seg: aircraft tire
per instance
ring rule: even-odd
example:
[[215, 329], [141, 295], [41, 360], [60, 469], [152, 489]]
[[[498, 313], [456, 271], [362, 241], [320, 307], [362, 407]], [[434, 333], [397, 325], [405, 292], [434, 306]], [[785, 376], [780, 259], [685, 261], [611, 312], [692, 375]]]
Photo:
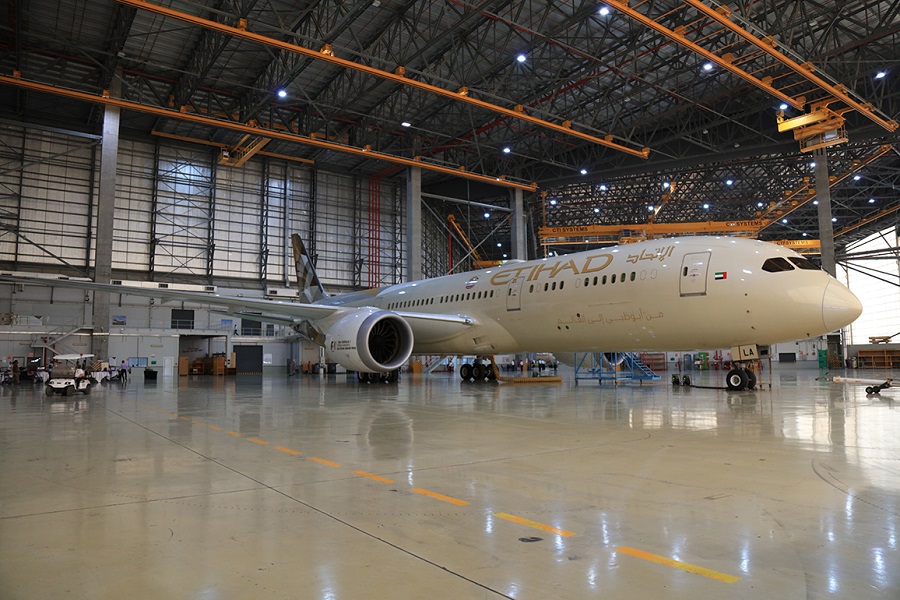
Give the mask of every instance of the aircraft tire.
[[476, 363], [477, 364], [472, 365], [472, 376], [475, 381], [483, 381], [485, 377], [485, 373], [484, 366]]
[[399, 379], [399, 370], [393, 370], [387, 373], [382, 376], [382, 381], [390, 384], [397, 383]]
[[757, 383], [757, 378], [756, 374], [752, 371], [748, 369], [744, 369], [748, 379], [746, 387], [749, 390], [755, 390]]
[[463, 380], [467, 381], [471, 379], [473, 374], [473, 367], [470, 363], [466, 363], [460, 366], [460, 375]]
[[729, 371], [726, 377], [726, 384], [729, 391], [740, 391], [746, 389], [748, 382], [748, 377], [745, 370], [736, 368]]
[[867, 386], [865, 390], [867, 394], [871, 394], [875, 393], [875, 388], [870, 386]]

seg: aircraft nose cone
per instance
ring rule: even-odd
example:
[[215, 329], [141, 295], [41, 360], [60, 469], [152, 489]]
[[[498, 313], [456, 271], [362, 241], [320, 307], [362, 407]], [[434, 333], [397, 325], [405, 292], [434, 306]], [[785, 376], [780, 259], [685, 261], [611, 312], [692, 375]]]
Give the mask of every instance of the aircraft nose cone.
[[862, 305], [856, 296], [848, 289], [837, 281], [830, 281], [824, 292], [822, 306], [824, 323], [827, 330], [832, 331], [840, 329], [853, 322], [862, 312]]

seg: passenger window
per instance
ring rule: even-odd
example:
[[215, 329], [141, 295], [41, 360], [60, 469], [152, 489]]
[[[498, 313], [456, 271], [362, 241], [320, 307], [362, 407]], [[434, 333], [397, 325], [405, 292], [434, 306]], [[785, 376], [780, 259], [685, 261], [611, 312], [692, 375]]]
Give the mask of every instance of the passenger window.
[[548, 291], [549, 287], [549, 283], [545, 283], [544, 286], [544, 290], [545, 292]]
[[590, 279], [591, 278], [585, 278], [584, 282], [584, 286], [587, 287], [589, 285]]
[[529, 287], [529, 293], [533, 293], [534, 291], [534, 286], [532, 283]]
[[561, 281], [559, 285], [559, 289], [562, 290], [564, 286], [565, 281]]
[[634, 282], [636, 278], [636, 274], [635, 272], [631, 272], [630, 277], [630, 281]]
[[612, 284], [616, 283], [616, 275], [614, 274], [611, 278], [611, 282]]
[[820, 270], [817, 266], [809, 260], [804, 258], [798, 257], [790, 257], [789, 260], [801, 270]]
[[603, 276], [602, 277], [602, 285], [606, 285], [607, 283], [607, 276], [605, 275]]
[[626, 274], [622, 272], [620, 282], [623, 282], [623, 284], [626, 280]]
[[794, 270], [794, 267], [784, 258], [779, 257], [777, 258], [771, 258], [765, 261], [762, 267], [763, 270], [769, 272], [777, 272]]
[[596, 275], [593, 279], [593, 285], [596, 286], [598, 285], [598, 278]]
[[554, 281], [553, 283], [552, 281], [552, 285], [551, 289], [555, 291], [557, 287], [557, 283]]

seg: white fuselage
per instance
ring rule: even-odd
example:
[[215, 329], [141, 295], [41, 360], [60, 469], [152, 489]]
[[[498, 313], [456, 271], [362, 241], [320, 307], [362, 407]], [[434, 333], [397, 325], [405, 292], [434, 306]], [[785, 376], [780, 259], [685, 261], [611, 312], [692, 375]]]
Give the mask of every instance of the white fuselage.
[[[471, 317], [476, 324], [465, 330], [456, 329], [415, 336], [414, 352], [446, 354], [597, 351], [670, 351], [755, 344], [765, 345], [822, 335], [851, 323], [861, 312], [861, 304], [851, 292], [826, 272], [813, 268], [795, 252], [773, 244], [731, 237], [687, 237], [643, 242], [532, 261], [508, 263], [495, 268], [391, 286], [353, 302], [341, 302], [344, 306], [365, 305], [398, 312], [461, 315]], [[768, 259], [779, 259], [788, 268], [775, 272], [762, 269]]]

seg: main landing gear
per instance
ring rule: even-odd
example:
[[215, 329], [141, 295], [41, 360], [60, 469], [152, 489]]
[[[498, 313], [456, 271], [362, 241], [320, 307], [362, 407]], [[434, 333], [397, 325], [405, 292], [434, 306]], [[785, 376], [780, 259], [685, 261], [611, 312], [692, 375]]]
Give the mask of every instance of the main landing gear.
[[461, 365], [459, 369], [460, 376], [463, 381], [473, 381], [477, 382], [492, 381], [496, 379], [496, 374], [490, 363], [485, 364], [484, 358], [478, 358], [472, 363], [466, 363]]

